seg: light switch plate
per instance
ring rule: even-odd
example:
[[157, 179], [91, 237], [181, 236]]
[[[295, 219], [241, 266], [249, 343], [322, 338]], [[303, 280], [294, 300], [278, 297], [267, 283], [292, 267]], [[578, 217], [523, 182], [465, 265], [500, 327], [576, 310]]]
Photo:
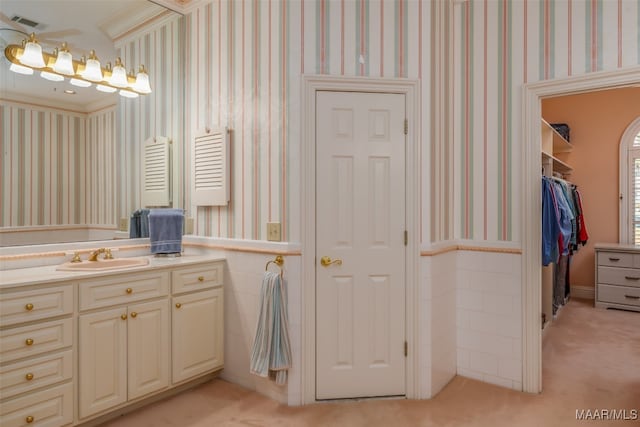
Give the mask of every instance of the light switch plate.
[[188, 218], [185, 218], [185, 234], [189, 235], [192, 234], [193, 234], [194, 228], [194, 219], [190, 217], [186, 217]]
[[271, 223], [267, 223], [267, 240], [270, 241], [281, 241], [281, 224], [278, 222], [269, 222]]
[[119, 222], [119, 231], [126, 232], [124, 231], [128, 231], [129, 218], [121, 218]]

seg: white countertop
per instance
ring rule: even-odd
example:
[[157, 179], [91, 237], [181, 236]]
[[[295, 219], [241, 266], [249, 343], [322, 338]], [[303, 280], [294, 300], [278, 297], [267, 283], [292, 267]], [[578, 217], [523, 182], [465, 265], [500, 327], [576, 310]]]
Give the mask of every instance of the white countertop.
[[149, 259], [149, 264], [135, 267], [123, 268], [106, 271], [63, 271], [55, 270], [59, 265], [51, 265], [25, 268], [0, 271], [0, 289], [11, 287], [51, 283], [96, 277], [100, 277], [140, 271], [179, 267], [206, 262], [222, 261], [226, 257], [218, 255], [209, 254], [205, 255], [185, 255], [173, 258], [167, 257], [156, 257], [152, 255], [135, 258], [145, 258]]
[[607, 250], [619, 251], [632, 252], [636, 252], [640, 253], [640, 246], [630, 244], [610, 243], [598, 243], [594, 245], [594, 249]]

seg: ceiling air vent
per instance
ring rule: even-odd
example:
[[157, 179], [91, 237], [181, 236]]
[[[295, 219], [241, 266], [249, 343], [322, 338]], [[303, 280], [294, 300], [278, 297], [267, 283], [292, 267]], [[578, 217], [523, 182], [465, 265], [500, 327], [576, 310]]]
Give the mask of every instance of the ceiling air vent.
[[11, 18], [11, 21], [15, 22], [34, 28], [41, 24], [35, 21], [16, 15]]

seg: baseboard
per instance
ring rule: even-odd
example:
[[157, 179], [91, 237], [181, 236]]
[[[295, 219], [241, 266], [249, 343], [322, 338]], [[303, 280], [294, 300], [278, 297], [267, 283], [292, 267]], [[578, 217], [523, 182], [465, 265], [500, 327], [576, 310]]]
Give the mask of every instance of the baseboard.
[[593, 300], [595, 299], [595, 288], [586, 286], [570, 286], [570, 293], [572, 298], [584, 299]]

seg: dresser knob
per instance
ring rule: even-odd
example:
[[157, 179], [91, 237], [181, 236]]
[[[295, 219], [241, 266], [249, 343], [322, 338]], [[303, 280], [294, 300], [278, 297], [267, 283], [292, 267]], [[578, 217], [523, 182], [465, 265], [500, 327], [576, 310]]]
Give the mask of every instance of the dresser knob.
[[28, 346], [29, 346], [33, 345], [34, 341], [33, 339], [29, 338], [25, 340], [25, 344]]
[[177, 303], [176, 302], [175, 307], [179, 309], [180, 307], [181, 309], [181, 303]]
[[204, 276], [199, 276], [198, 279], [198, 281], [203, 282], [204, 280]]
[[34, 377], [35, 376], [31, 373], [27, 373], [25, 376], [25, 377], [27, 381], [31, 381]]
[[34, 310], [32, 309], [34, 308], [33, 304], [29, 303], [25, 305], [25, 309], [28, 311]]
[[30, 424], [31, 423], [33, 423], [34, 419], [34, 417], [32, 416], [27, 416], [25, 420], [26, 420], [26, 422]]
[[127, 294], [131, 294], [133, 292], [132, 288], [127, 288], [126, 291]]
[[122, 320], [126, 320], [127, 318], [127, 314], [123, 314], [120, 316]]
[[136, 318], [137, 316], [137, 312], [131, 312], [130, 316], [133, 318]]

